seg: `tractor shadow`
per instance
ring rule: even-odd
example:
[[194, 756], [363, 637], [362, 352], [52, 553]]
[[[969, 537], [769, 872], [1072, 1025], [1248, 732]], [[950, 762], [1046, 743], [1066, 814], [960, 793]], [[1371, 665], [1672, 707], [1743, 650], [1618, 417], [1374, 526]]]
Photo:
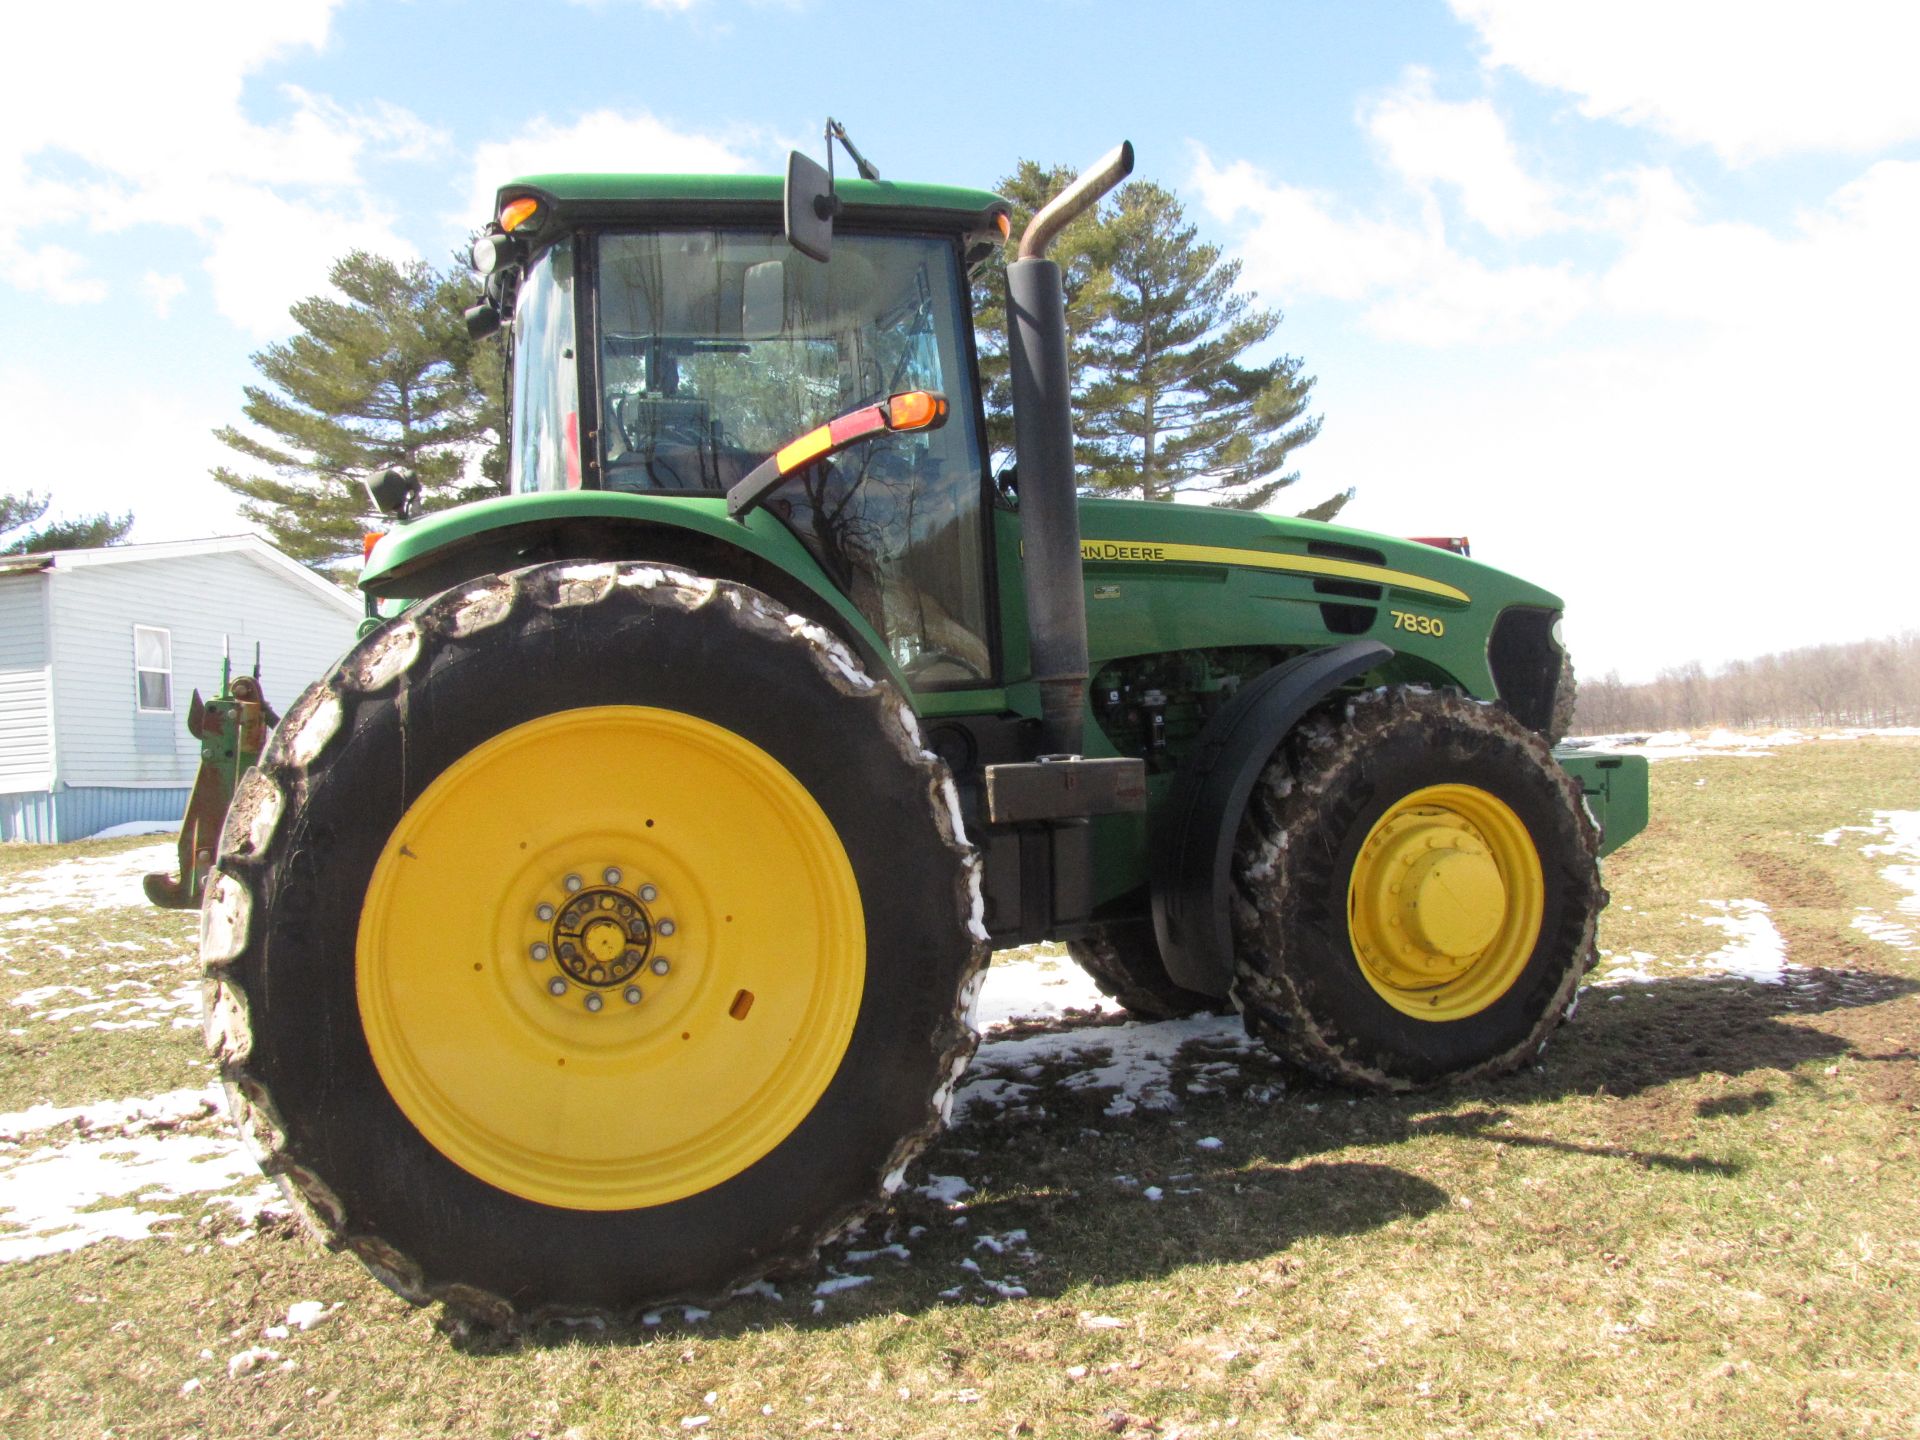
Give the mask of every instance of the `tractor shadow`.
[[[1445, 1210], [1455, 1197], [1409, 1165], [1389, 1163], [1396, 1148], [1439, 1137], [1588, 1157], [1676, 1177], [1737, 1178], [1742, 1166], [1712, 1153], [1712, 1122], [1770, 1107], [1777, 1088], [1813, 1085], [1797, 1068], [1846, 1056], [1905, 1075], [1914, 1069], [1912, 1047], [1829, 1033], [1810, 1018], [1866, 1010], [1920, 991], [1920, 982], [1864, 970], [1800, 970], [1773, 986], [1727, 977], [1673, 979], [1592, 987], [1540, 1065], [1500, 1080], [1409, 1096], [1363, 1096], [1319, 1084], [1236, 1035], [1234, 1022], [1169, 1022], [1166, 1076], [1134, 1114], [1113, 1114], [1115, 1090], [1085, 1081], [1086, 1073], [1111, 1061], [1125, 1032], [1156, 1029], [1089, 1015], [1017, 1024], [984, 1042], [962, 1089], [956, 1125], [930, 1147], [895, 1200], [854, 1235], [825, 1248], [817, 1264], [686, 1319], [682, 1307], [667, 1306], [648, 1323], [536, 1330], [511, 1345], [638, 1345], [694, 1334], [713, 1339], [771, 1326], [838, 1329], [881, 1313], [922, 1314], [948, 1307], [1044, 1302], [1118, 1284], [1171, 1277], [1190, 1266], [1253, 1264], [1266, 1279], [1292, 1271], [1302, 1241], [1360, 1235]], [[1534, 1107], [1573, 1096], [1625, 1101], [1617, 1144], [1561, 1135]], [[1665, 1086], [1716, 1074], [1758, 1083], [1707, 1099], [1664, 1094]], [[482, 1336], [453, 1336], [460, 1348], [493, 1349]]]

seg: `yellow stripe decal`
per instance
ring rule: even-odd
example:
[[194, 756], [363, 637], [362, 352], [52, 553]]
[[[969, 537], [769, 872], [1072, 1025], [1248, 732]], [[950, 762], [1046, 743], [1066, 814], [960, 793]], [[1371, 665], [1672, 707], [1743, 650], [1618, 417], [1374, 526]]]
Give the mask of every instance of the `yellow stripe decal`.
[[1133, 563], [1198, 563], [1232, 565], [1367, 582], [1430, 595], [1466, 604], [1471, 598], [1465, 591], [1425, 577], [1378, 566], [1315, 556], [1236, 548], [1153, 542], [1137, 542], [1082, 539], [1082, 556], [1085, 561]]

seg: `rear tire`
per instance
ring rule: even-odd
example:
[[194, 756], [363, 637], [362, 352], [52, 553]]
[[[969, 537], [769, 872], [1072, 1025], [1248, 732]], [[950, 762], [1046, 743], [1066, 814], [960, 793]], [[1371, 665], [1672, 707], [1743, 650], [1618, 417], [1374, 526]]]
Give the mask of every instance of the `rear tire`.
[[1162, 961], [1151, 920], [1125, 920], [1094, 927], [1084, 937], [1067, 942], [1068, 954], [1095, 982], [1099, 989], [1131, 1014], [1145, 1020], [1166, 1020], [1204, 1013], [1231, 1013], [1230, 1003], [1184, 988], [1170, 978]]
[[941, 1123], [947, 1093], [975, 1043], [964, 1012], [987, 949], [973, 902], [979, 881], [944, 766], [922, 748], [903, 699], [828, 635], [754, 590], [656, 566], [557, 564], [471, 582], [375, 632], [294, 706], [234, 802], [203, 915], [209, 1040], [255, 1153], [324, 1235], [413, 1302], [436, 1300], [495, 1324], [714, 1298], [778, 1265], [797, 1263], [888, 1194]]
[[1597, 836], [1577, 784], [1556, 764], [1544, 742], [1502, 710], [1455, 694], [1403, 687], [1358, 697], [1340, 715], [1323, 712], [1299, 726], [1271, 762], [1239, 831], [1234, 861], [1235, 994], [1252, 1030], [1282, 1057], [1329, 1079], [1367, 1089], [1397, 1091], [1506, 1072], [1536, 1055], [1572, 1006], [1581, 978], [1594, 962], [1594, 929], [1607, 897], [1597, 875]]

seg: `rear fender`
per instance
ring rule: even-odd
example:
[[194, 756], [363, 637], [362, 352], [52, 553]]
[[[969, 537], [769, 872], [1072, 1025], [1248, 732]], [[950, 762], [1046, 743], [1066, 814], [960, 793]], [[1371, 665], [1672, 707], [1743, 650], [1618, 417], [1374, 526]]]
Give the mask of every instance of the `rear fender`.
[[829, 579], [798, 539], [774, 515], [756, 511], [743, 523], [726, 518], [723, 497], [566, 490], [502, 497], [431, 514], [392, 530], [372, 551], [359, 584], [373, 600], [414, 600], [431, 596], [475, 577], [553, 561], [653, 561], [752, 586], [850, 643], [871, 673], [902, 682], [879, 635]]

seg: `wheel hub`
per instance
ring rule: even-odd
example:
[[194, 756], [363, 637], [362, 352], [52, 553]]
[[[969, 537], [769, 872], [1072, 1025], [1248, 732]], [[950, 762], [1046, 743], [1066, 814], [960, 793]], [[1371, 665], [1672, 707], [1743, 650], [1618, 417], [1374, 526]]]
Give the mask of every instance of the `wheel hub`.
[[1482, 1009], [1507, 990], [1524, 967], [1541, 923], [1540, 865], [1524, 826], [1502, 800], [1476, 787], [1443, 784], [1412, 793], [1387, 810], [1370, 831], [1355, 862], [1349, 888], [1349, 930], [1355, 954], [1367, 982], [1394, 1007], [1423, 1019], [1458, 1019]]
[[605, 866], [597, 883], [589, 884], [576, 871], [558, 879], [551, 894], [544, 894], [533, 912], [539, 935], [527, 952], [537, 967], [536, 982], [551, 999], [584, 1006], [590, 1014], [604, 1013], [609, 992], [617, 992], [627, 1005], [638, 1005], [646, 996], [636, 979], [644, 973], [662, 978], [672, 971], [671, 961], [656, 952], [656, 939], [674, 933], [674, 921], [654, 916], [660, 900], [659, 888], [650, 883], [628, 884], [619, 866]]

